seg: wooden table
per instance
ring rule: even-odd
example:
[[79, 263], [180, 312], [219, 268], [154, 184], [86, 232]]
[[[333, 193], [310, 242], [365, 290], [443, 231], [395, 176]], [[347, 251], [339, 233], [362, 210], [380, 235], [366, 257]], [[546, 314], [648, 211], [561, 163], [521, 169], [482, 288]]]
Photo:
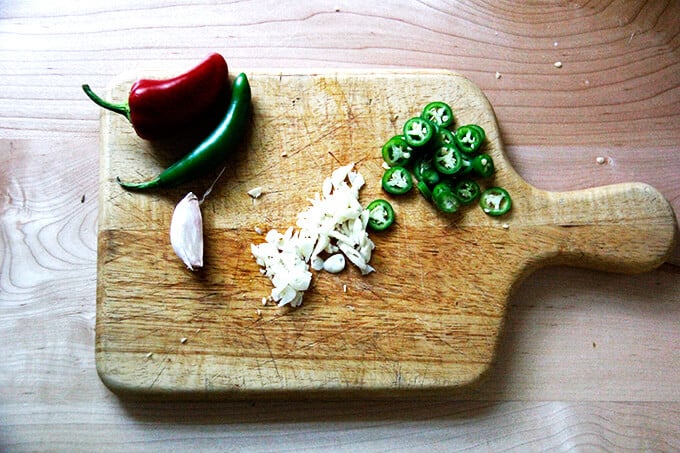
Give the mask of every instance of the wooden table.
[[102, 385], [94, 367], [94, 341], [98, 205], [99, 111], [79, 90], [82, 82], [101, 88], [120, 72], [139, 68], [190, 67], [213, 50], [224, 54], [233, 70], [284, 68], [441, 68], [459, 71], [481, 87], [495, 108], [506, 149], [515, 168], [528, 182], [546, 190], [568, 190], [636, 180], [654, 185], [680, 210], [680, 3], [661, 1], [599, 1], [586, 3], [416, 2], [238, 2], [231, 3], [97, 2], [14, 2], [0, 6], [0, 76], [3, 100], [0, 104], [0, 330], [4, 354], [0, 367], [0, 449], [9, 451], [266, 450], [438, 450], [680, 450], [680, 349], [677, 345], [680, 325], [680, 251], [655, 272], [631, 276], [562, 268], [540, 270], [523, 283], [512, 297], [498, 361], [487, 384], [463, 400], [429, 399], [309, 401], [145, 402], [120, 400]]

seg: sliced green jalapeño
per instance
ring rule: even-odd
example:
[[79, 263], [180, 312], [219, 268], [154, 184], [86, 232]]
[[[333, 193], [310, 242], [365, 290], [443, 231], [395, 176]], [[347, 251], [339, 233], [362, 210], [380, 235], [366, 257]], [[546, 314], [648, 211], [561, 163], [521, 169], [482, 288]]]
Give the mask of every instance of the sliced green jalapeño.
[[489, 155], [484, 153], [476, 156], [472, 159], [471, 164], [472, 171], [478, 176], [482, 178], [487, 178], [492, 177], [495, 171], [495, 168], [493, 160]]
[[439, 101], [435, 101], [426, 105], [421, 114], [422, 117], [442, 128], [446, 128], [452, 125], [454, 121], [454, 116], [451, 107], [446, 103]]
[[468, 179], [463, 179], [456, 184], [454, 188], [454, 193], [459, 200], [463, 204], [469, 204], [475, 201], [480, 195], [480, 186], [476, 181]]
[[406, 121], [403, 128], [403, 134], [408, 145], [412, 147], [419, 148], [423, 147], [428, 144], [435, 135], [436, 126], [426, 119], [419, 117], [413, 117]]
[[460, 151], [464, 153], [473, 154], [479, 151], [485, 139], [485, 131], [481, 126], [474, 124], [467, 124], [469, 125], [460, 126], [456, 131], [454, 136], [455, 142]]
[[413, 184], [410, 172], [406, 168], [399, 166], [394, 166], [384, 172], [382, 179], [382, 188], [388, 193], [395, 195], [399, 195], [404, 194], [410, 191], [413, 185]]
[[413, 150], [406, 141], [404, 136], [400, 135], [396, 135], [385, 143], [382, 148], [382, 155], [383, 159], [390, 167], [395, 166], [404, 166], [411, 162]]
[[395, 214], [393, 208], [390, 203], [382, 199], [377, 199], [368, 204], [367, 209], [369, 216], [367, 226], [376, 231], [382, 231], [390, 227], [393, 223], [395, 219]]
[[481, 195], [479, 203], [483, 211], [490, 216], [500, 216], [509, 212], [512, 206], [512, 200], [508, 192], [504, 188], [498, 187], [493, 187], [485, 190]]
[[463, 164], [460, 153], [456, 147], [451, 145], [439, 146], [435, 152], [433, 160], [436, 170], [443, 175], [449, 176], [457, 173], [461, 169]]

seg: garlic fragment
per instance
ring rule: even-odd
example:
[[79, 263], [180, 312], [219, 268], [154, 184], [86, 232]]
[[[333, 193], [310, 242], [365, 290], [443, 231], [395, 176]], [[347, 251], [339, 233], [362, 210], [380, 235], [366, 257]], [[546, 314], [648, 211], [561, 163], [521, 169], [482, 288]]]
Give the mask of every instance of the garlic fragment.
[[345, 258], [342, 254], [338, 253], [331, 256], [324, 261], [323, 266], [324, 270], [330, 273], [338, 273], [342, 271], [345, 267]]
[[183, 261], [187, 268], [193, 271], [199, 268], [203, 267], [203, 234], [202, 217], [199, 200], [193, 192], [189, 192], [176, 206], [172, 218], [170, 228], [170, 239], [173, 249], [178, 257]]
[[259, 187], [259, 186], [252, 189], [247, 192], [249, 196], [253, 198], [253, 199], [257, 199], [258, 198], [262, 195], [263, 191], [262, 187]]

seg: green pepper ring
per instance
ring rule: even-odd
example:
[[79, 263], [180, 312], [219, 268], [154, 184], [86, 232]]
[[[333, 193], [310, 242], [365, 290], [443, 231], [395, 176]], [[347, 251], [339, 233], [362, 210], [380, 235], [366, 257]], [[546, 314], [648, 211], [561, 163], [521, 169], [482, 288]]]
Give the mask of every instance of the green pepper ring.
[[445, 213], [456, 213], [460, 206], [460, 203], [455, 195], [448, 186], [445, 188], [437, 189], [443, 185], [448, 183], [439, 183], [433, 190], [433, 199], [436, 206], [439, 210]]
[[419, 191], [424, 198], [429, 201], [432, 199], [432, 193], [430, 189], [427, 184], [423, 181], [419, 179], [416, 186]]
[[479, 184], [475, 181], [470, 179], [463, 179], [456, 184], [454, 188], [454, 193], [462, 204], [470, 204], [478, 198], [480, 194], [480, 188]]
[[435, 125], [423, 118], [419, 117], [413, 117], [405, 122], [403, 129], [403, 134], [407, 143], [412, 147], [419, 148], [428, 144], [434, 135], [435, 129]]
[[478, 176], [482, 178], [488, 178], [492, 176], [495, 171], [495, 167], [494, 162], [491, 156], [484, 153], [485, 154], [480, 154], [474, 157], [471, 162], [471, 167], [474, 173]]
[[414, 163], [413, 170], [414, 175], [418, 181], [423, 181], [430, 186], [434, 186], [439, 182], [440, 178], [440, 174], [436, 169], [431, 157], [432, 156], [427, 155], [420, 158]]
[[[408, 144], [403, 135], [396, 135], [389, 139], [383, 146], [381, 151], [383, 159], [389, 166], [403, 166], [408, 164], [411, 160], [413, 156], [413, 151]], [[395, 157], [395, 153], [394, 149], [395, 147], [399, 149], [399, 156]]]
[[487, 215], [494, 216], [500, 216], [509, 212], [512, 206], [512, 199], [506, 189], [499, 187], [492, 187], [487, 189], [481, 194], [479, 203], [481, 208]]
[[[410, 172], [405, 168], [400, 166], [396, 166], [390, 168], [384, 172], [381, 182], [382, 184], [382, 188], [388, 193], [395, 195], [401, 195], [410, 191], [413, 185], [413, 184]], [[398, 173], [405, 185], [401, 187], [395, 184], [393, 180], [395, 173]]]
[[439, 127], [436, 132], [437, 134], [437, 146], [450, 145], [455, 146], [455, 140], [454, 135], [452, 131], [448, 129]]
[[433, 187], [432, 190], [432, 195], [433, 197], [438, 196], [442, 192], [448, 191], [449, 192], [453, 192], [452, 188], [451, 183], [447, 180], [440, 182]]
[[[449, 105], [441, 101], [435, 101], [427, 104], [421, 113], [421, 117], [424, 118], [442, 128], [446, 128], [452, 125], [454, 121], [453, 111]], [[443, 111], [443, 114], [439, 115], [436, 111], [437, 110]], [[431, 112], [435, 110], [434, 114]]]
[[[382, 231], [390, 227], [394, 223], [395, 217], [395, 213], [390, 203], [383, 199], [377, 199], [369, 203], [366, 209], [369, 213], [369, 217], [366, 225], [375, 231]], [[374, 212], [380, 208], [385, 216], [384, 220], [378, 219], [374, 216]]]
[[[434, 165], [437, 171], [443, 175], [448, 176], [454, 175], [460, 171], [463, 164], [460, 153], [456, 147], [451, 145], [438, 147], [433, 159]], [[446, 167], [446, 157], [448, 154], [452, 154], [454, 161], [453, 167]]]
[[[474, 154], [480, 149], [485, 138], [485, 131], [481, 126], [474, 124], [459, 126], [454, 135], [456, 145], [463, 153]], [[468, 136], [474, 139], [473, 144], [466, 140]]]

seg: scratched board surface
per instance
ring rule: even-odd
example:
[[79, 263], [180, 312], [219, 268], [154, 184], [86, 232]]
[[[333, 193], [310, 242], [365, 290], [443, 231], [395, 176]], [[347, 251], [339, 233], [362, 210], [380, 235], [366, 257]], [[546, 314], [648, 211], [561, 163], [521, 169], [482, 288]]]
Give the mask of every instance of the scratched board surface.
[[[205, 237], [205, 269], [195, 273], [186, 270], [169, 245], [169, 223], [175, 205], [189, 190], [202, 195], [216, 174], [173, 188], [140, 193], [124, 192], [114, 179], [141, 180], [156, 174], [196, 144], [205, 130], [156, 144], [138, 139], [125, 119], [109, 112], [102, 113], [96, 348], [97, 369], [104, 382], [118, 394], [172, 397], [248, 397], [260, 395], [370, 394], [387, 395], [444, 392], [477, 383], [492, 364], [510, 292], [529, 272], [542, 264], [578, 262], [596, 268], [643, 271], [662, 263], [674, 239], [674, 218], [667, 204], [652, 188], [642, 185], [625, 185], [567, 194], [551, 194], [531, 188], [513, 170], [504, 155], [493, 111], [485, 97], [471, 82], [456, 73], [432, 71], [347, 71], [320, 73], [248, 73], [253, 93], [253, 111], [248, 135], [240, 148], [233, 150], [226, 171], [202, 207]], [[391, 231], [370, 234], [376, 246], [371, 263], [378, 271], [363, 277], [352, 265], [339, 274], [316, 273], [301, 307], [294, 309], [261, 303], [272, 290], [250, 253], [250, 244], [265, 241], [261, 231], [288, 229], [334, 169], [353, 162], [368, 182], [360, 194], [362, 204], [385, 196], [380, 187], [382, 143], [400, 131], [404, 122], [432, 100], [444, 100], [453, 107], [457, 124], [480, 123], [487, 132], [486, 150], [496, 161], [497, 174], [491, 183], [506, 187], [514, 196], [513, 212], [502, 218], [487, 217], [476, 205], [453, 215], [440, 215], [415, 191], [400, 198], [391, 198], [398, 219]], [[137, 74], [127, 74], [112, 82], [108, 97], [122, 100]], [[563, 228], [592, 223], [604, 225], [608, 233], [603, 240], [602, 230], [581, 234], [581, 228]], [[631, 223], [620, 217], [622, 206], [646, 219]], [[254, 201], [246, 192], [262, 186], [264, 194]], [[606, 207], [582, 208], [599, 199]]]

